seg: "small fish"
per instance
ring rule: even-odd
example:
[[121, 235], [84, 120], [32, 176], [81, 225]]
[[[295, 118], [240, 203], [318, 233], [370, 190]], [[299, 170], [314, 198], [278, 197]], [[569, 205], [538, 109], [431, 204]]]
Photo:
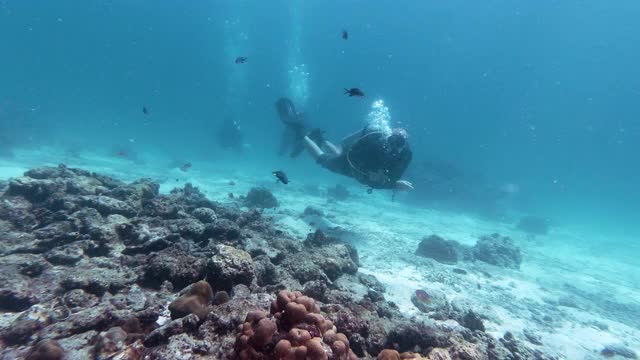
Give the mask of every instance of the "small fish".
[[234, 194], [230, 192], [229, 194], [228, 192], [228, 198], [233, 199], [234, 199]]
[[346, 31], [348, 30], [343, 29], [342, 32], [342, 39], [347, 40], [348, 40], [349, 36], [348, 32]]
[[127, 157], [127, 153], [126, 152], [121, 150], [122, 151], [117, 151], [115, 155], [118, 157], [122, 158], [126, 158]]
[[248, 59], [247, 57], [240, 56], [235, 59], [235, 64], [241, 64], [245, 63]]
[[274, 171], [273, 174], [276, 178], [284, 184], [288, 184], [289, 181], [287, 176], [283, 171], [277, 170], [279, 171]]
[[367, 194], [372, 194], [373, 190], [373, 188], [368, 188], [367, 190]]
[[174, 180], [177, 182], [179, 182], [179, 179], [177, 178]]
[[142, 109], [143, 114], [145, 115], [149, 115], [149, 111], [146, 106], [143, 106]]
[[357, 88], [353, 88], [349, 89], [345, 88], [344, 91], [345, 91], [344, 94], [349, 96], [350, 97], [364, 97], [365, 95], [363, 91], [361, 89]]
[[182, 172], [187, 172], [192, 166], [193, 165], [189, 162], [185, 164], [180, 167], [180, 170], [184, 171]]

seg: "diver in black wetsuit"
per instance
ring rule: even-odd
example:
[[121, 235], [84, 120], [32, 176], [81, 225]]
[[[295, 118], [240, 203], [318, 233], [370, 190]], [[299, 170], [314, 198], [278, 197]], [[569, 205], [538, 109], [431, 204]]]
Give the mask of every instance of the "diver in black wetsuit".
[[275, 105], [279, 118], [285, 126], [280, 145], [279, 155], [283, 155], [285, 152], [290, 151], [290, 156], [293, 158], [298, 156], [304, 149], [304, 138], [308, 131], [308, 127], [304, 120], [304, 114], [297, 112], [293, 103], [289, 98], [283, 97], [276, 101]]
[[414, 188], [411, 183], [401, 178], [412, 159], [412, 153], [408, 143], [408, 133], [403, 129], [394, 129], [391, 135], [387, 136], [382, 132], [367, 127], [342, 140], [339, 147], [323, 139], [318, 142], [318, 133], [304, 137], [305, 146], [312, 156], [324, 167], [333, 172], [354, 178], [361, 183], [375, 189], [409, 190]]

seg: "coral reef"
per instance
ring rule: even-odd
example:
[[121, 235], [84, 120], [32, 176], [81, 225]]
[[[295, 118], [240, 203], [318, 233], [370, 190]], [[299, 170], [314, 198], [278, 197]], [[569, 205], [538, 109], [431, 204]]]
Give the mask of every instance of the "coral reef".
[[489, 236], [484, 236], [480, 238], [473, 248], [473, 252], [475, 259], [494, 265], [508, 268], [519, 269], [522, 259], [520, 251], [509, 237], [502, 236], [498, 234], [493, 234]]
[[416, 251], [416, 255], [431, 258], [439, 262], [447, 264], [456, 264], [461, 256], [460, 251], [460, 244], [453, 240], [446, 240], [436, 235], [432, 235], [424, 238], [420, 243]]
[[[453, 240], [446, 240], [436, 235], [427, 236], [420, 242], [415, 254], [424, 257], [431, 258], [441, 263], [453, 265], [462, 260], [467, 261], [479, 261], [498, 266], [507, 268], [518, 269], [522, 261], [522, 256], [519, 248], [516, 246], [511, 238], [497, 234], [494, 234], [486, 236], [482, 236], [472, 248], [461, 244]], [[462, 269], [453, 269], [454, 272], [462, 274], [467, 272]]]
[[189, 290], [175, 300], [169, 305], [169, 309], [172, 319], [182, 318], [190, 314], [196, 314], [200, 320], [204, 320], [209, 311], [207, 307], [210, 304], [214, 297], [212, 287], [205, 281], [199, 281], [191, 286]]
[[336, 328], [331, 321], [324, 318], [320, 313], [320, 309], [313, 299], [306, 296], [299, 292], [280, 291], [271, 305], [271, 319], [264, 312], [258, 311], [250, 312], [247, 316], [243, 325], [238, 326], [238, 337], [236, 345], [236, 356], [240, 359], [319, 359], [340, 359], [349, 360], [357, 358], [350, 348], [348, 338], [343, 334], [337, 332]]
[[[384, 289], [374, 277], [358, 273], [359, 256], [353, 247], [321, 232], [311, 234], [305, 243], [277, 229], [257, 211], [243, 211], [208, 200], [198, 189], [189, 184], [160, 195], [158, 185], [146, 179], [127, 184], [111, 177], [62, 166], [34, 169], [0, 187], [0, 309], [5, 315], [0, 320], [0, 359], [143, 359], [205, 358], [228, 359], [233, 357], [269, 359], [259, 354], [279, 354], [284, 359], [304, 352], [308, 358], [374, 358], [386, 349], [443, 359], [446, 352], [453, 359], [483, 359], [494, 353], [494, 358], [545, 359], [512, 336], [497, 340], [483, 332], [405, 318], [394, 304], [384, 300]], [[477, 316], [469, 315], [463, 322], [461, 312], [438, 310], [439, 316], [448, 316], [470, 328], [480, 328]], [[491, 251], [503, 256], [500, 246], [493, 245]], [[393, 356], [395, 352], [384, 352], [381, 356]]]
[[245, 196], [244, 202], [245, 206], [249, 207], [262, 208], [274, 208], [279, 206], [279, 202], [272, 193], [272, 192], [267, 189], [263, 187], [255, 187], [250, 189], [249, 193]]

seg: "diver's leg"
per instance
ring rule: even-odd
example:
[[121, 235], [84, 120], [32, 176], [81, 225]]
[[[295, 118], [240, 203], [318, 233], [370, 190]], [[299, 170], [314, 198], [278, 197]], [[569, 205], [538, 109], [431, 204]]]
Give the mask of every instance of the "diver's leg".
[[305, 136], [303, 140], [304, 140], [304, 145], [307, 150], [312, 157], [316, 160], [320, 158], [324, 153], [320, 147], [312, 140], [307, 136]]

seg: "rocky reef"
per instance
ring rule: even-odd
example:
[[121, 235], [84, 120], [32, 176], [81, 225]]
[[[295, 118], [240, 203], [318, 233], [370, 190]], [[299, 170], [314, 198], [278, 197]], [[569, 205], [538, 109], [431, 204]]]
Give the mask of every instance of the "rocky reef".
[[441, 263], [452, 265], [460, 261], [479, 261], [505, 268], [519, 269], [522, 259], [520, 249], [516, 246], [511, 238], [496, 233], [485, 236], [481, 236], [473, 247], [463, 245], [454, 240], [446, 240], [436, 235], [432, 235], [424, 238], [420, 243], [416, 251], [416, 255], [433, 259]]
[[[146, 179], [127, 184], [107, 176], [62, 166], [34, 169], [0, 187], [0, 339], [0, 359], [375, 359], [549, 359], [508, 334], [497, 340], [485, 333], [479, 318], [470, 313], [459, 327], [406, 318], [384, 296], [385, 289], [375, 278], [358, 272], [358, 252], [351, 246], [317, 231], [304, 242], [276, 229], [257, 209], [244, 212], [209, 200], [191, 184], [160, 195], [158, 184]], [[419, 293], [417, 300], [427, 302], [431, 299]]]

